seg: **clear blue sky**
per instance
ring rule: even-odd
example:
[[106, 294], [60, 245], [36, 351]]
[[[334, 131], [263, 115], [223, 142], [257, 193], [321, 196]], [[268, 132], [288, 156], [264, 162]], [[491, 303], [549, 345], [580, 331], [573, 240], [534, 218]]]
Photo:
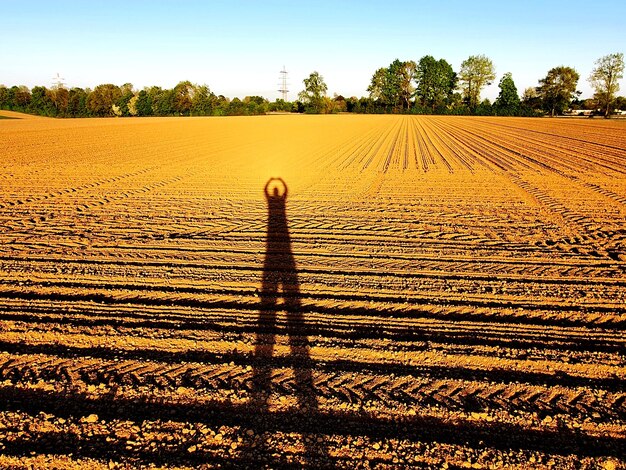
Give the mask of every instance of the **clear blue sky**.
[[[278, 95], [279, 72], [284, 65], [289, 72], [290, 100], [303, 88], [302, 80], [312, 71], [319, 70], [328, 85], [329, 94], [364, 96], [374, 70], [389, 65], [395, 58], [417, 61], [426, 54], [445, 59], [458, 71], [462, 61], [471, 55], [486, 54], [496, 66], [497, 78], [493, 85], [483, 91], [483, 97], [494, 99], [498, 92], [497, 83], [504, 72], [511, 71], [520, 95], [527, 86], [535, 86], [551, 67], [562, 65], [573, 66], [580, 74], [579, 88], [585, 98], [593, 95], [587, 79], [596, 59], [612, 52], [626, 52], [626, 2], [622, 0], [568, 0], [432, 1], [370, 0], [300, 1], [292, 0], [140, 1], [0, 0], [0, 84], [51, 85], [58, 71], [69, 86], [91, 87], [103, 83], [131, 83], [139, 89], [149, 85], [172, 87], [181, 80], [207, 84], [215, 93], [230, 96], [261, 95], [274, 100]], [[626, 83], [622, 80], [620, 94], [626, 94]]]

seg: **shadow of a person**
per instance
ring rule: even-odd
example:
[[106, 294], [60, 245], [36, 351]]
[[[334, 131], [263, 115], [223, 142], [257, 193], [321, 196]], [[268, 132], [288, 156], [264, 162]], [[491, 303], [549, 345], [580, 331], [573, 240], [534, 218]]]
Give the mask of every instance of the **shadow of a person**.
[[[288, 341], [290, 348], [290, 359], [289, 363], [293, 365], [294, 387], [300, 414], [309, 416], [317, 411], [318, 405], [313, 385], [309, 342], [306, 331], [306, 326], [301, 309], [300, 289], [295, 260], [293, 254], [286, 212], [287, 186], [282, 178], [271, 178], [266, 184], [264, 190], [268, 208], [266, 243], [256, 341], [251, 404], [254, 411], [268, 411], [268, 403], [271, 393], [272, 358], [276, 341], [277, 312], [282, 310], [286, 313]], [[321, 456], [319, 447], [316, 456], [310, 446], [305, 444], [306, 460], [310, 465]], [[278, 300], [282, 297], [283, 305], [278, 305]], [[270, 184], [274, 188], [270, 192]]]

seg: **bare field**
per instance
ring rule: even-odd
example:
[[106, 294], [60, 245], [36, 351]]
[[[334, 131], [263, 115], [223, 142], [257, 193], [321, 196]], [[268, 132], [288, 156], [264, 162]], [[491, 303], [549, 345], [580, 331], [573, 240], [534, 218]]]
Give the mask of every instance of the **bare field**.
[[337, 115], [236, 118], [50, 120], [42, 118], [0, 120], [0, 467], [116, 468], [129, 466], [289, 468], [299, 466], [361, 468], [626, 468], [626, 123], [595, 120]]

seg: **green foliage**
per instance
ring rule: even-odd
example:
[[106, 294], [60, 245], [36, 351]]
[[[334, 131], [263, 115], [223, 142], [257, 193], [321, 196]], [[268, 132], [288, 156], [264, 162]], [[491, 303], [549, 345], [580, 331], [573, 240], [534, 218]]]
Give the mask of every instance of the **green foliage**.
[[159, 88], [161, 87], [154, 87], [150, 90], [153, 90], [152, 101], [152, 111], [155, 116], [171, 116], [175, 113], [174, 104], [174, 90], [164, 89]]
[[[362, 97], [358, 99], [352, 98], [348, 101], [352, 101], [354, 108], [354, 112], [367, 113], [373, 113], [375, 109], [374, 104], [370, 98]], [[350, 112], [350, 106], [348, 103], [348, 111]]]
[[213, 115], [220, 116], [228, 115], [227, 114], [227, 113], [229, 105], [229, 100], [225, 97], [222, 95], [220, 95], [216, 97], [215, 101], [215, 105], [213, 113]]
[[523, 102], [520, 107], [519, 116], [526, 117], [541, 117], [543, 116], [543, 112], [541, 110], [537, 110], [525, 105]]
[[342, 113], [347, 112], [347, 102], [345, 98], [341, 95], [336, 95], [336, 93], [332, 100], [333, 109], [332, 112], [335, 113]]
[[264, 98], [260, 96], [247, 96], [242, 100], [246, 107], [244, 114], [247, 115], [260, 115], [266, 113], [268, 108], [268, 101]]
[[185, 116], [190, 114], [193, 102], [193, 96], [195, 92], [195, 88], [190, 81], [183, 81], [178, 83], [172, 91], [172, 100], [173, 112], [179, 115]]
[[372, 77], [371, 82], [367, 89], [370, 99], [374, 101], [376, 104], [385, 109], [390, 108], [394, 100], [393, 96], [395, 92], [388, 68], [378, 68]]
[[410, 110], [411, 105], [411, 101], [415, 92], [415, 88], [413, 84], [416, 76], [416, 64], [412, 61], [406, 61], [402, 62], [397, 59], [390, 65], [389, 70], [390, 74], [393, 79], [398, 95], [396, 99], [396, 106], [399, 106], [400, 111]]
[[27, 112], [29, 104], [31, 100], [31, 95], [30, 91], [27, 86], [15, 86], [11, 87], [8, 91], [9, 99], [10, 104], [9, 109], [16, 111], [23, 112]]
[[297, 101], [289, 102], [278, 99], [271, 103], [259, 96], [229, 99], [222, 95], [216, 96], [207, 86], [181, 81], [172, 90], [154, 86], [137, 92], [129, 82], [119, 87], [112, 84], [100, 84], [93, 90], [36, 87], [31, 91], [25, 86], [0, 87], [0, 108], [56, 117], [125, 116], [219, 116], [264, 114], [268, 112], [329, 113], [345, 112], [356, 113], [387, 113], [536, 116], [545, 110], [553, 114], [560, 113], [571, 104], [576, 109], [596, 109], [601, 105], [607, 116], [612, 108], [626, 108], [625, 98], [615, 98], [624, 69], [623, 54], [616, 53], [598, 59], [589, 80], [597, 90], [593, 100], [571, 102], [580, 94], [575, 90], [579, 76], [573, 68], [560, 66], [550, 70], [537, 88], [527, 88], [521, 100], [511, 74], [505, 73], [499, 83], [500, 92], [493, 105], [488, 100], [480, 101], [480, 91], [496, 77], [492, 61], [483, 55], [471, 56], [463, 62], [458, 76], [446, 60], [424, 55], [418, 63], [396, 59], [389, 65], [376, 70], [367, 89], [369, 96], [345, 98], [339, 94], [329, 99], [324, 79], [316, 70], [304, 80], [304, 90], [300, 93]]
[[588, 110], [597, 110], [598, 106], [597, 100], [592, 98], [588, 99], [583, 99], [576, 97], [571, 101], [569, 106], [569, 110], [573, 112], [573, 114], [579, 114], [575, 111]]
[[85, 117], [89, 116], [89, 112], [87, 106], [88, 93], [81, 88], [73, 88], [69, 90], [67, 113], [67, 117]]
[[[25, 87], [11, 87], [0, 86], [0, 108], [32, 113], [52, 117], [152, 116], [193, 115], [201, 116], [220, 115], [258, 115], [267, 113], [269, 103], [265, 98], [258, 96], [248, 96], [241, 100], [236, 98], [231, 101], [223, 96], [218, 97], [212, 93], [207, 85], [195, 85], [188, 81], [182, 81], [172, 89], [163, 89], [159, 87], [152, 87], [136, 92], [130, 82], [118, 87], [112, 84], [99, 85], [92, 91], [76, 88], [68, 89], [61, 87], [50, 89], [43, 87], [34, 87], [32, 92]], [[298, 104], [282, 102], [281, 109], [291, 111], [298, 108]], [[322, 111], [327, 111], [327, 102], [322, 100]]]
[[543, 108], [543, 104], [541, 98], [538, 93], [537, 88], [530, 87], [525, 89], [522, 97], [520, 114], [526, 115], [530, 112], [534, 114], [540, 115]]
[[89, 110], [93, 115], [102, 117], [109, 116], [113, 116], [113, 106], [122, 97], [122, 92], [118, 86], [111, 84], [104, 84], [102, 85], [98, 85], [89, 95], [87, 101], [87, 106]]
[[329, 97], [328, 96], [324, 96], [322, 100], [322, 113], [327, 114], [331, 114], [336, 112], [335, 106], [335, 102]]
[[579, 79], [579, 75], [574, 68], [563, 66], [559, 66], [549, 70], [545, 78], [539, 80], [540, 85], [537, 89], [538, 94], [541, 98], [544, 110], [548, 111], [553, 116], [556, 114], [562, 114], [564, 110], [568, 107], [570, 103], [579, 93], [576, 92], [577, 83]]
[[[124, 116], [221, 115], [251, 115], [266, 114], [269, 105], [265, 98], [258, 96], [248, 96], [241, 100], [237, 98], [231, 101], [222, 96], [216, 97], [206, 85], [195, 85], [186, 81], [179, 83], [173, 90], [157, 87], [147, 88], [138, 92], [134, 92], [132, 84], [126, 83], [120, 87], [110, 84], [99, 85], [92, 91], [75, 88], [68, 90], [62, 87], [47, 89], [43, 87], [34, 87], [31, 93], [26, 87], [13, 87], [9, 89], [0, 85], [0, 108], [9, 109], [53, 117]], [[293, 103], [284, 104], [291, 111]]]
[[229, 102], [227, 106], [224, 107], [225, 115], [241, 115], [245, 114], [245, 105], [239, 98], [235, 98]]
[[137, 116], [152, 116], [152, 100], [150, 94], [145, 90], [141, 90], [137, 95], [137, 101], [135, 105], [137, 113]]
[[325, 111], [324, 97], [326, 96], [327, 86], [322, 77], [316, 70], [310, 74], [311, 75], [303, 80], [305, 87], [305, 89], [299, 93], [299, 99], [305, 104], [305, 112], [314, 114], [318, 114]]
[[56, 116], [56, 110], [46, 88], [42, 86], [35, 86], [31, 91], [31, 99], [27, 112], [52, 117]]
[[198, 116], [208, 116], [212, 114], [215, 99], [215, 95], [212, 93], [207, 85], [196, 85], [194, 91], [191, 104], [191, 114]]
[[626, 111], [626, 97], [622, 96], [617, 96], [619, 97], [616, 97], [613, 103], [614, 107], [619, 110]]
[[28, 104], [23, 111], [30, 113], [51, 117], [67, 117], [70, 101], [70, 92], [66, 88], [60, 87], [56, 87], [52, 89], [48, 89], [42, 86], [35, 86], [30, 92], [30, 98]]
[[137, 116], [137, 107], [138, 95], [133, 95], [131, 99], [128, 102], [128, 112], [130, 116]]
[[269, 112], [293, 112], [294, 104], [295, 103], [289, 102], [281, 99], [277, 99], [273, 102], [268, 104], [267, 108]]
[[6, 86], [2, 85], [0, 85], [0, 109], [6, 109], [10, 106], [9, 93], [9, 92]]
[[619, 80], [623, 78], [624, 66], [624, 58], [623, 53], [614, 53], [602, 57], [595, 62], [595, 67], [592, 71], [589, 80], [595, 90], [595, 98], [600, 106], [604, 111], [605, 117], [609, 117], [611, 112], [611, 106], [614, 100], [616, 94], [619, 89]]
[[486, 85], [489, 85], [495, 78], [495, 69], [491, 60], [483, 55], [469, 56], [469, 58], [462, 62], [459, 74], [459, 78], [462, 92], [466, 102], [473, 111], [478, 105], [482, 88]]
[[495, 113], [502, 116], [515, 116], [519, 114], [520, 110], [520, 100], [517, 89], [513, 80], [511, 73], [507, 72], [501, 79], [499, 83], [500, 92], [493, 106]]
[[478, 116], [489, 116], [494, 114], [493, 106], [491, 104], [490, 100], [486, 99], [485, 98], [476, 108], [474, 114]]
[[56, 116], [62, 117], [66, 117], [69, 104], [69, 90], [63, 87], [56, 87], [49, 91], [49, 96], [53, 103], [56, 112]]
[[417, 83], [416, 95], [417, 100], [415, 112], [424, 113], [428, 111], [433, 113], [437, 112], [444, 113], [446, 107], [450, 104], [456, 85], [457, 77], [450, 64], [445, 59], [435, 60], [433, 56], [428, 55], [421, 58], [417, 65], [415, 78]]
[[381, 68], [376, 71], [373, 76], [367, 90], [370, 95], [370, 99], [374, 101], [375, 106], [386, 112], [405, 112], [409, 110], [411, 106], [411, 101], [415, 92], [414, 83], [417, 65], [412, 61], [401, 61], [397, 58], [386, 68]]
[[116, 100], [114, 104], [117, 107], [118, 111], [115, 115], [122, 116], [130, 116], [131, 114], [128, 106], [131, 99], [134, 97], [135, 93], [133, 89], [133, 85], [129, 83], [126, 83], [120, 87], [120, 96]]
[[17, 89], [17, 87], [15, 86], [11, 86], [13, 87], [7, 89], [6, 93], [7, 107], [6, 109], [13, 110], [15, 106], [15, 93]]

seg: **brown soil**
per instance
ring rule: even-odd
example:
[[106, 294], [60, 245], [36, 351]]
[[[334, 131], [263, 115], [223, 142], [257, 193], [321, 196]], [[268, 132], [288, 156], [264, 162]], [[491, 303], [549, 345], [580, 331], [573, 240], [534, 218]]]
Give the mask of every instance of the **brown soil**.
[[44, 118], [0, 120], [0, 467], [73, 468], [173, 467], [242, 468], [626, 468], [626, 122], [580, 120], [340, 115], [237, 118], [50, 120]]

